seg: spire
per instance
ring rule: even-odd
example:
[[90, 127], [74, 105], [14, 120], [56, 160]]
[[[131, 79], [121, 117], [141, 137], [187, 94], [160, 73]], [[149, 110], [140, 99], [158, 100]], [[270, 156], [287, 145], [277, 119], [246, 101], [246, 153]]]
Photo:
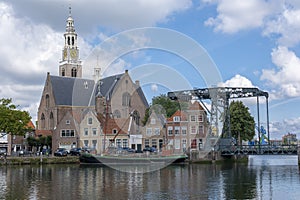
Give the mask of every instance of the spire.
[[75, 30], [74, 23], [74, 21], [72, 17], [72, 13], [71, 6], [69, 6], [68, 17], [66, 21], [66, 30], [64, 34], [65, 41], [64, 43], [64, 47], [62, 53], [62, 59], [60, 63], [60, 65], [59, 72], [60, 76], [80, 77], [82, 76], [81, 67], [81, 62], [79, 59], [79, 50], [77, 44], [77, 34]]

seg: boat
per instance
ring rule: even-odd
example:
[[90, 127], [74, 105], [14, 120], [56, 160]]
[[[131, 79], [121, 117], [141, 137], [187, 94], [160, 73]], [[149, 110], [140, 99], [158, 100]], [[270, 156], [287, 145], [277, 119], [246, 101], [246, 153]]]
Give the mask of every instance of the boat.
[[174, 163], [182, 163], [186, 161], [188, 155], [184, 154], [163, 155], [161, 154], [146, 154], [148, 153], [136, 154], [136, 153], [124, 155], [122, 154], [104, 154], [100, 155], [87, 153], [82, 153], [79, 158], [81, 164], [103, 164], [108, 166], [117, 165], [122, 165], [126, 166], [131, 165], [133, 166], [138, 165], [168, 165]]

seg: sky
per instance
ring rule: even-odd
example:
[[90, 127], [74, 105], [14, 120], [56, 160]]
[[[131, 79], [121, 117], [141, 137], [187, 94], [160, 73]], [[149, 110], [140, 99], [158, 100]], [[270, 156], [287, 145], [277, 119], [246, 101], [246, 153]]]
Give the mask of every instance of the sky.
[[[139, 80], [148, 100], [163, 93], [177, 89], [204, 88], [214, 85], [213, 80], [221, 82], [217, 85], [236, 87], [256, 87], [269, 93], [270, 136], [274, 139], [280, 139], [282, 135], [289, 133], [295, 133], [300, 137], [300, 45], [300, 1], [296, 0], [175, 0], [125, 0], [121, 1], [111, 0], [78, 0], [74, 1], [66, 0], [0, 0], [0, 98], [10, 98], [22, 109], [28, 110], [35, 121], [47, 72], [53, 75], [58, 75], [58, 68], [64, 42], [64, 33], [70, 5], [78, 38], [78, 44], [80, 51], [80, 57], [84, 64], [83, 69], [90, 76], [94, 65], [101, 67], [103, 77], [124, 72], [127, 68], [131, 74], [133, 80]], [[245, 103], [253, 115], [257, 120], [255, 101], [246, 99]], [[261, 123], [266, 124], [265, 103], [263, 97], [260, 101], [261, 111], [260, 115]], [[127, 43], [122, 39], [125, 35]], [[199, 59], [204, 62], [199, 64]]]

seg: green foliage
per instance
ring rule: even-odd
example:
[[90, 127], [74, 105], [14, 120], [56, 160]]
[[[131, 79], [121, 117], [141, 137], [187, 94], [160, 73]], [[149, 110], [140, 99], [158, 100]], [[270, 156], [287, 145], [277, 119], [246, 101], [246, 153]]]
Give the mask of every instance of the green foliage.
[[249, 108], [244, 105], [241, 101], [232, 101], [229, 108], [230, 110], [230, 127], [232, 136], [237, 139], [240, 137], [241, 140], [243, 140], [247, 141], [252, 140], [255, 134], [255, 122], [249, 111]]
[[29, 146], [33, 147], [37, 147], [42, 146], [40, 147], [46, 146], [51, 148], [52, 146], [52, 136], [46, 136], [48, 137], [43, 136], [36, 138], [31, 136], [27, 138], [27, 142]]
[[171, 117], [177, 110], [183, 110], [187, 108], [188, 107], [188, 103], [184, 102], [180, 103], [178, 101], [174, 101], [169, 98], [164, 94], [160, 94], [160, 96], [154, 97], [152, 98], [152, 102], [151, 107], [146, 109], [144, 119], [142, 120], [142, 124], [145, 125], [152, 112], [154, 112], [158, 114], [162, 114], [167, 117]]
[[[164, 108], [166, 115], [166, 117], [170, 117], [178, 110], [183, 110], [187, 107], [187, 103], [180, 103], [177, 101], [173, 101], [165, 95], [164, 94], [160, 94], [162, 95], [153, 98], [152, 101], [152, 105], [160, 105]], [[159, 108], [158, 106], [157, 108]]]
[[0, 131], [8, 134], [17, 135], [23, 135], [28, 131], [31, 129], [27, 126], [31, 118], [28, 112], [24, 111], [18, 110], [16, 105], [12, 104], [12, 99], [7, 99], [4, 98], [0, 99]]

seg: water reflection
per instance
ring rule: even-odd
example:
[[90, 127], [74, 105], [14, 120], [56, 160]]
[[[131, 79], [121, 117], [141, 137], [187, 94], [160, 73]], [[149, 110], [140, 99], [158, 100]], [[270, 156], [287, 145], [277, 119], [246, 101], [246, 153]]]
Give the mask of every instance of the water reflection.
[[300, 183], [298, 166], [250, 166], [238, 164], [224, 164], [220, 165], [172, 165], [157, 171], [146, 173], [126, 173], [103, 166], [55, 165], [31, 166], [12, 166], [0, 168], [0, 199], [284, 199], [296, 199], [300, 194]]

